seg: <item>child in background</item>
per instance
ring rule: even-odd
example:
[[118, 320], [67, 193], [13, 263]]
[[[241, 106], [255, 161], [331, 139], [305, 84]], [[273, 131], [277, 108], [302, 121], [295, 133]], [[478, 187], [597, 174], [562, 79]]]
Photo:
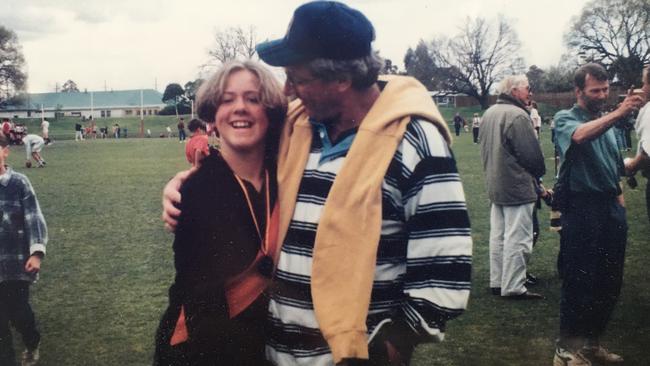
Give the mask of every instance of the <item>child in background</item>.
[[8, 139], [0, 133], [0, 209], [3, 213], [0, 217], [0, 365], [15, 366], [15, 356], [10, 323], [21, 336], [26, 348], [22, 355], [22, 366], [35, 365], [39, 358], [40, 335], [37, 329], [33, 312], [29, 302], [29, 285], [37, 279], [47, 241], [47, 227], [31, 184], [27, 177], [14, 171], [5, 165], [9, 152]]
[[188, 125], [191, 135], [189, 141], [186, 145], [186, 157], [189, 163], [194, 167], [198, 167], [202, 159], [209, 155], [209, 148], [206, 124], [202, 121], [198, 119], [192, 119]]

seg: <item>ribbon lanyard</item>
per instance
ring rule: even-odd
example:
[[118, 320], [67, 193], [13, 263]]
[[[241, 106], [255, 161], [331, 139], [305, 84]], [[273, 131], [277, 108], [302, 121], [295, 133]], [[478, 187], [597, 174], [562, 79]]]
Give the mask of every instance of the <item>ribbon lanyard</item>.
[[269, 228], [271, 220], [270, 196], [269, 181], [268, 170], [265, 169], [265, 187], [266, 205], [265, 209], [266, 213], [266, 220], [264, 236], [262, 235], [258, 221], [248, 192], [244, 184], [242, 179], [235, 174], [235, 177], [241, 188], [245, 196], [249, 210], [258, 234], [261, 243], [260, 244], [261, 250], [264, 256], [268, 256], [267, 249], [269, 232]]

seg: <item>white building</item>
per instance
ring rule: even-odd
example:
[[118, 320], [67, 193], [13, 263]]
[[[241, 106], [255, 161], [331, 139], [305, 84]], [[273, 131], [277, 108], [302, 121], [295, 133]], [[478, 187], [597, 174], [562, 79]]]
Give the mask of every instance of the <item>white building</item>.
[[75, 92], [39, 93], [25, 94], [25, 99], [22, 104], [0, 107], [0, 117], [7, 118], [41, 118], [41, 110], [46, 118], [54, 118], [56, 113], [60, 116], [93, 117], [93, 119], [108, 117], [114, 118], [140, 116], [141, 108], [144, 115], [155, 115], [167, 105], [162, 102], [162, 94], [155, 90], [151, 89], [133, 90], [86, 92]]

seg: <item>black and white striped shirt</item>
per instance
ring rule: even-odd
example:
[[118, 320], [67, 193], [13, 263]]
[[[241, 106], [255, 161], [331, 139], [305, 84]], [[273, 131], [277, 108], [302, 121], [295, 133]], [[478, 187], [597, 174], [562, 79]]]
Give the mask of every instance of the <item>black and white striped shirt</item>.
[[[407, 323], [418, 339], [443, 340], [446, 320], [460, 315], [466, 306], [470, 290], [472, 240], [464, 193], [453, 156], [442, 136], [433, 124], [413, 119], [409, 124], [406, 132], [390, 164], [382, 185], [382, 226], [369, 312], [366, 320], [370, 340], [382, 324], [398, 319]], [[328, 193], [345, 159], [345, 153], [322, 161], [323, 147], [320, 135], [315, 127], [310, 154], [300, 185], [295, 210], [281, 252], [269, 306], [270, 333], [267, 345], [267, 358], [277, 365], [333, 365], [333, 360], [328, 346], [320, 331], [313, 309], [310, 287], [313, 248], [317, 228]]]

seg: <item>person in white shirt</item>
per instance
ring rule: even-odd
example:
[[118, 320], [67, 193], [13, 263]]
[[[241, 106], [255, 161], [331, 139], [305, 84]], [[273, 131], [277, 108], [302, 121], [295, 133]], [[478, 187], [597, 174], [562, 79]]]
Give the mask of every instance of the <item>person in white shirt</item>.
[[537, 103], [533, 101], [531, 104], [530, 117], [532, 121], [534, 129], [535, 129], [538, 140], [539, 139], [541, 128], [541, 124], [542, 120], [537, 108], [538, 108]]
[[[638, 139], [637, 155], [632, 158], [626, 158], [624, 161], [627, 176], [632, 176], [639, 170], [643, 171], [643, 175], [649, 180], [646, 184], [646, 203], [648, 218], [650, 221], [650, 131], [650, 103], [646, 103], [640, 110], [636, 119], [635, 129]], [[646, 66], [643, 71], [643, 75], [642, 80], [643, 82], [642, 91], [647, 102], [650, 98], [650, 66]]]
[[478, 113], [474, 113], [472, 120], [472, 124], [473, 140], [474, 144], [477, 144], [478, 142], [479, 130], [481, 121], [481, 117], [479, 117]]
[[26, 167], [30, 169], [32, 165], [31, 161], [32, 157], [37, 163], [39, 167], [45, 167], [46, 163], [40, 154], [41, 151], [45, 143], [43, 137], [33, 134], [27, 134], [22, 140], [26, 150]]
[[51, 142], [50, 138], [49, 137], [49, 128], [50, 122], [45, 119], [44, 118], [41, 124], [42, 132], [42, 136], [45, 142], [45, 144], [50, 144]]

